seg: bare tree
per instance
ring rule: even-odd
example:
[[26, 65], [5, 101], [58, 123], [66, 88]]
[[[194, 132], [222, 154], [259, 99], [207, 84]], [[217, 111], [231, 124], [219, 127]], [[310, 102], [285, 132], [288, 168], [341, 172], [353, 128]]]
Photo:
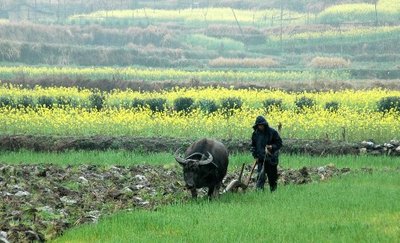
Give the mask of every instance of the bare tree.
[[34, 0], [34, 22], [37, 22], [37, 12], [38, 8], [37, 7], [37, 0]]
[[57, 22], [60, 22], [60, 0], [57, 0]]
[[375, 8], [375, 25], [378, 26], [378, 15], [377, 6], [378, 0], [375, 0], [374, 6]]
[[281, 53], [283, 53], [283, 0], [280, 0], [280, 43]]

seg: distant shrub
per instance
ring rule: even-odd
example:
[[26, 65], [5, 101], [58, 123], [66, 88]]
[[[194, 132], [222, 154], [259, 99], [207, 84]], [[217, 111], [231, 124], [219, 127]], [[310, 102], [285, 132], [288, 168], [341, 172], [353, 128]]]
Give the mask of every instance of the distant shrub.
[[71, 105], [71, 98], [66, 96], [59, 96], [57, 97], [55, 103], [56, 101], [57, 106], [61, 107]]
[[11, 96], [7, 95], [1, 95], [0, 98], [0, 107], [14, 107], [15, 105], [15, 104]]
[[230, 110], [239, 109], [241, 108], [243, 103], [241, 99], [237, 97], [229, 97], [227, 98], [223, 98], [221, 101], [221, 108], [224, 110]]
[[388, 97], [385, 97], [379, 100], [377, 105], [378, 109], [378, 111], [382, 112], [386, 112], [391, 110], [400, 111], [400, 97], [398, 96], [392, 96]]
[[90, 104], [90, 108], [93, 109], [101, 110], [103, 108], [104, 104], [104, 97], [100, 92], [94, 91], [89, 97]]
[[205, 113], [212, 113], [218, 110], [218, 107], [215, 101], [214, 100], [206, 99], [202, 99], [198, 101], [198, 107], [201, 108], [199, 109]]
[[245, 58], [241, 59], [237, 58], [226, 58], [220, 57], [209, 61], [209, 66], [214, 67], [247, 67], [251, 68], [260, 67], [275, 67], [279, 65], [279, 63], [275, 60], [271, 58]]
[[350, 67], [351, 63], [350, 61], [340, 57], [315, 57], [311, 60], [310, 65], [311, 67], [316, 68], [332, 69], [339, 68], [346, 68]]
[[34, 108], [36, 104], [35, 103], [34, 99], [30, 96], [25, 95], [21, 97], [20, 98], [18, 101], [18, 105], [22, 106], [20, 107], [26, 107], [24, 108], [30, 107]]
[[143, 99], [138, 98], [134, 98], [131, 102], [131, 107], [134, 108], [141, 108], [145, 106], [146, 105], [146, 101]]
[[327, 102], [324, 107], [324, 109], [329, 111], [334, 112], [338, 110], [339, 108], [339, 103], [335, 101], [330, 101], [332, 102]]
[[48, 108], [52, 108], [55, 103], [56, 103], [56, 99], [54, 97], [48, 96], [40, 96], [38, 99], [37, 104], [40, 106]]
[[188, 97], [180, 97], [174, 100], [174, 109], [178, 112], [185, 111], [183, 112], [188, 112], [192, 109], [194, 104], [194, 100], [192, 98]]
[[166, 99], [162, 98], [150, 98], [145, 100], [146, 105], [154, 112], [160, 111], [164, 111], [166, 107]]
[[295, 105], [300, 109], [309, 108], [311, 108], [315, 106], [315, 102], [312, 98], [304, 97], [304, 96], [300, 98], [295, 101]]
[[278, 109], [282, 108], [282, 99], [277, 99], [269, 98], [271, 99], [267, 99], [263, 101], [263, 106], [266, 111], [268, 111], [272, 109], [273, 107], [280, 108]]
[[175, 36], [171, 34], [167, 34], [162, 38], [161, 45], [162, 47], [167, 48], [177, 48], [181, 46], [180, 42], [174, 37]]

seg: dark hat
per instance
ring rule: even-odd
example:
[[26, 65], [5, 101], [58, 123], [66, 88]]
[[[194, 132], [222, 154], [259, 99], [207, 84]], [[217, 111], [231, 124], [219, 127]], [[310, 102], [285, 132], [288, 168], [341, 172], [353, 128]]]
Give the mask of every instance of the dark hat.
[[263, 125], [267, 127], [269, 126], [268, 122], [266, 120], [263, 116], [258, 116], [256, 119], [255, 124], [253, 126], [254, 129], [256, 129], [257, 125]]

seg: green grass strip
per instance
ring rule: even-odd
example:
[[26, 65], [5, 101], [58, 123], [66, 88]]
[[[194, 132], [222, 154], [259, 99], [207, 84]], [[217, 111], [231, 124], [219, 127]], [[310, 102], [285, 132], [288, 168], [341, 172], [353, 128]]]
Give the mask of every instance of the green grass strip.
[[[111, 150], [109, 151], [70, 151], [62, 153], [24, 151], [12, 152], [0, 151], [0, 163], [13, 164], [55, 164], [63, 166], [70, 165], [92, 164], [101, 165], [119, 165], [128, 166], [140, 164], [161, 165], [171, 165], [176, 163], [172, 153], [151, 153], [149, 154], [125, 151], [117, 151]], [[330, 156], [322, 157], [302, 155], [290, 155], [282, 154], [280, 157], [280, 166], [287, 168], [300, 168], [304, 166], [311, 167], [332, 164], [338, 167], [360, 168], [364, 167], [379, 168], [390, 168], [392, 169], [400, 167], [400, 157], [372, 156], [355, 156], [351, 155], [339, 156]], [[230, 154], [230, 167], [239, 167], [243, 163], [252, 164], [254, 160], [249, 153]]]

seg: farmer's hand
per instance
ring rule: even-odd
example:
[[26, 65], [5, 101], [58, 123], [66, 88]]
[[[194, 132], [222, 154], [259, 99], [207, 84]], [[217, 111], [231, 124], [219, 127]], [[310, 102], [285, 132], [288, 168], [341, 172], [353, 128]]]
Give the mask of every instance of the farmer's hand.
[[271, 153], [272, 149], [272, 145], [267, 145], [265, 151], [268, 155], [272, 155], [272, 151]]

